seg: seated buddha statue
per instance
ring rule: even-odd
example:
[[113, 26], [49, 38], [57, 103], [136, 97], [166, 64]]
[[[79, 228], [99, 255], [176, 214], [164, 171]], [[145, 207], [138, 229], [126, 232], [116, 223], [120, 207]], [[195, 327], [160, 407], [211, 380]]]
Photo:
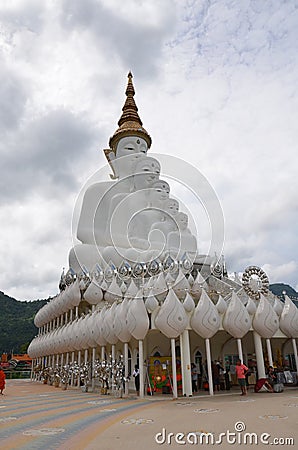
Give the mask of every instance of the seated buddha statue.
[[181, 259], [184, 253], [187, 252], [191, 259], [194, 260], [197, 253], [197, 240], [195, 236], [191, 232], [188, 227], [188, 215], [180, 211], [175, 217], [176, 222], [178, 226], [177, 230], [169, 232], [167, 239], [167, 249], [170, 254], [173, 258], [177, 260]]

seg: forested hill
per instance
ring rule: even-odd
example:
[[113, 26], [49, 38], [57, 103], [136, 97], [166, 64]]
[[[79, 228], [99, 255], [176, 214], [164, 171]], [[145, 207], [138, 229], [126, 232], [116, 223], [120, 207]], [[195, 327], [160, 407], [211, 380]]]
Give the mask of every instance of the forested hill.
[[274, 294], [280, 297], [284, 294], [282, 293], [285, 292], [289, 297], [298, 299], [298, 292], [294, 291], [296, 290], [290, 286], [290, 285], [282, 283], [276, 283], [270, 285], [269, 288]]
[[47, 303], [47, 300], [38, 300], [30, 302], [24, 301], [18, 301], [6, 295], [0, 291], [0, 357], [3, 352], [10, 353], [12, 351], [15, 353], [22, 353], [26, 352], [27, 347], [33, 338], [37, 333], [37, 329], [34, 324], [34, 317], [36, 313], [41, 307]]

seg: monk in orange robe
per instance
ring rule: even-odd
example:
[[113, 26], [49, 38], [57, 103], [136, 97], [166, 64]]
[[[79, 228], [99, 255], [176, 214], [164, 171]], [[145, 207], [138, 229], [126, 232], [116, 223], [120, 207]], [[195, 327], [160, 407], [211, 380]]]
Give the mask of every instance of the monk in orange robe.
[[3, 394], [3, 390], [5, 389], [5, 378], [6, 380], [5, 374], [2, 368], [0, 366], [0, 394], [4, 395]]

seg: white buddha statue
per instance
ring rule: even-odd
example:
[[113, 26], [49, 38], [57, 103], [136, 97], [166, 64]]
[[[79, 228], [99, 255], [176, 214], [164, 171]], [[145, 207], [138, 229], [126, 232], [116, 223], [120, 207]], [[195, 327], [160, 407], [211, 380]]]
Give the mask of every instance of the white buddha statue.
[[171, 256], [177, 260], [181, 259], [184, 253], [187, 252], [191, 259], [194, 260], [196, 256], [197, 252], [197, 240], [195, 236], [191, 232], [188, 227], [188, 215], [180, 211], [175, 217], [176, 222], [178, 226], [178, 229], [170, 232], [167, 236], [167, 249]]
[[151, 248], [159, 251], [161, 259], [164, 255], [164, 253], [166, 250], [167, 238], [168, 234], [173, 231], [177, 231], [178, 227], [176, 221], [176, 217], [179, 211], [179, 204], [177, 200], [170, 198], [164, 202], [164, 211], [162, 215], [161, 220], [152, 224], [149, 235], [149, 239]]
[[149, 240], [149, 233], [151, 228], [154, 223], [161, 221], [164, 214], [164, 206], [169, 197], [170, 188], [169, 184], [165, 181], [159, 179], [152, 184], [152, 188], [147, 193], [146, 203], [131, 219], [128, 230], [128, 235], [132, 237], [131, 239], [139, 239], [147, 241]]
[[97, 262], [102, 262], [102, 249], [109, 245], [106, 241], [109, 207], [112, 198], [116, 195], [130, 192], [132, 180], [130, 176], [134, 172], [136, 160], [146, 157], [147, 150], [151, 145], [151, 139], [149, 135], [142, 125], [134, 99], [134, 88], [132, 82], [132, 76], [129, 72], [126, 93], [127, 97], [118, 123], [119, 127], [109, 141], [110, 149], [104, 151], [113, 172], [111, 178], [115, 181], [107, 181], [95, 183], [87, 189], [83, 199], [77, 232], [77, 238], [83, 243], [77, 245], [71, 249], [69, 256], [69, 264], [76, 272], [80, 271], [84, 264], [89, 270]]
[[134, 215], [148, 204], [152, 195], [152, 184], [157, 181], [160, 173], [160, 164], [156, 159], [149, 157], [145, 157], [138, 160], [135, 167], [135, 174], [129, 177], [131, 186], [131, 193], [120, 192], [111, 198], [108, 216], [108, 225], [106, 231], [106, 242], [110, 245], [126, 248], [130, 247], [128, 232], [128, 227], [131, 220]]

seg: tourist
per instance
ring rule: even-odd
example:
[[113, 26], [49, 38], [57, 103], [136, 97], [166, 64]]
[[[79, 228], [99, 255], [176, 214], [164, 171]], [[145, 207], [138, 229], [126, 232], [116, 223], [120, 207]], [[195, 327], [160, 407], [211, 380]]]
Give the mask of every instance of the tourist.
[[140, 374], [139, 369], [137, 365], [135, 365], [135, 368], [133, 372], [133, 376], [135, 380], [135, 387], [137, 394], [138, 395], [139, 395], [140, 387]]
[[193, 363], [191, 363], [191, 368], [192, 386], [192, 390], [193, 392], [197, 392], [198, 391], [198, 387], [197, 383], [198, 379], [198, 374], [196, 365]]
[[271, 366], [269, 366], [268, 373], [267, 375], [268, 381], [270, 384], [272, 386], [277, 383], [277, 376], [273, 367]]
[[5, 388], [5, 381], [6, 377], [4, 372], [1, 366], [0, 367], [0, 394], [3, 395], [3, 391]]
[[220, 373], [221, 367], [219, 362], [215, 363], [212, 360], [212, 373], [214, 388], [215, 391], [220, 391]]
[[246, 382], [246, 378], [245, 378], [247, 371], [248, 373], [248, 368], [242, 363], [240, 359], [238, 359], [235, 368], [238, 381], [238, 382], [241, 388], [241, 395], [246, 395], [247, 393]]

